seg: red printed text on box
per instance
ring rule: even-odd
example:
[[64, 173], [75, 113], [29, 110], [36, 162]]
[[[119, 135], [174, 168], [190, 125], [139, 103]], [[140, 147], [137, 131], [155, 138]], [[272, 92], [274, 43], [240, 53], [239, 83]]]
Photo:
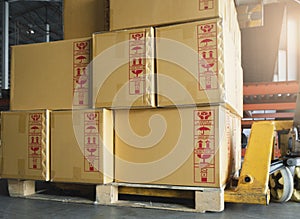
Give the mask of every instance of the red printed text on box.
[[218, 89], [218, 50], [217, 45], [218, 47], [217, 36], [217, 24], [218, 23], [215, 22], [199, 25], [197, 29], [198, 34], [198, 52], [199, 56], [198, 65], [198, 80], [199, 90], [209, 90]]
[[145, 60], [146, 52], [146, 39], [145, 32], [139, 32], [135, 33], [131, 33], [130, 35], [129, 44], [129, 94], [132, 95], [141, 95], [145, 94], [145, 74], [146, 58]]
[[196, 110], [194, 113], [194, 182], [197, 183], [211, 183], [211, 184], [215, 183], [215, 124], [215, 112], [212, 110], [204, 111], [200, 110]]
[[73, 56], [74, 54], [73, 61], [73, 105], [76, 106], [88, 106], [89, 96], [88, 98], [89, 90], [89, 77], [88, 66], [90, 62], [90, 41], [80, 41], [78, 42], [74, 42], [73, 47]]
[[29, 113], [28, 132], [28, 168], [30, 169], [41, 170], [42, 166], [42, 133], [43, 135], [42, 126], [42, 113], [31, 113], [30, 115]]
[[214, 0], [199, 0], [199, 10], [202, 11], [213, 9], [214, 9]]
[[95, 112], [91, 112], [89, 113], [85, 113], [84, 116], [84, 164], [85, 172], [98, 172], [100, 169], [100, 147], [99, 126], [99, 113]]

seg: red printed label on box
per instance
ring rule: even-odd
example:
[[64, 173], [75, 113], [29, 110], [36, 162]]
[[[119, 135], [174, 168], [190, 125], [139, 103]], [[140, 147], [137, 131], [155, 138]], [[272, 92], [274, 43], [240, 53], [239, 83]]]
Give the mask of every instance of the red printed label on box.
[[84, 160], [84, 164], [85, 172], [98, 172], [100, 169], [100, 157], [99, 126], [99, 113], [95, 112], [90, 112], [92, 113], [85, 113], [84, 116], [84, 155], [85, 159]]
[[215, 112], [212, 110], [204, 111], [200, 110], [196, 110], [194, 113], [194, 183], [206, 183], [211, 184], [215, 183], [215, 152], [216, 154], [215, 145]]
[[76, 106], [88, 106], [88, 93], [89, 87], [89, 74], [87, 68], [90, 62], [90, 41], [80, 41], [78, 42], [74, 42], [73, 47], [73, 53], [74, 57], [73, 62], [73, 105]]
[[214, 1], [216, 0], [199, 0], [199, 10], [201, 11], [210, 10], [208, 9], [213, 9], [214, 7]]
[[231, 143], [232, 145], [231, 138], [231, 125], [232, 123], [231, 118], [229, 113], [227, 111], [226, 116], [226, 141], [227, 145], [228, 159], [232, 158], [231, 157]]
[[214, 23], [209, 23], [198, 26], [197, 30], [198, 40], [198, 49], [199, 57], [198, 72], [199, 90], [209, 90], [218, 89], [218, 52], [217, 45], [218, 47], [217, 37], [218, 33], [217, 32], [217, 22], [212, 22]]
[[145, 32], [139, 32], [135, 33], [130, 33], [129, 46], [129, 94], [132, 95], [143, 95], [145, 92], [145, 73], [146, 67], [145, 69], [146, 63], [145, 64], [146, 46], [146, 39]]
[[41, 170], [42, 166], [42, 126], [42, 113], [31, 113], [33, 114], [29, 114], [28, 131], [28, 168], [30, 169]]

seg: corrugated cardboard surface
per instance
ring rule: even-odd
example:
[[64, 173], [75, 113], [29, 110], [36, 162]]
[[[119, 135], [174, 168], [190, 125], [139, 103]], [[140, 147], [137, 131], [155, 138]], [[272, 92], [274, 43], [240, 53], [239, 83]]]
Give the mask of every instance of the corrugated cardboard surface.
[[49, 180], [50, 173], [49, 148], [49, 112], [44, 110], [45, 111], [26, 111], [6, 112], [2, 112], [1, 121], [1, 148], [3, 159], [2, 163], [1, 176], [3, 178], [11, 178], [31, 180]]
[[241, 125], [241, 117], [234, 114], [231, 114], [232, 122], [231, 138], [232, 144], [232, 174], [236, 176], [237, 177], [239, 176], [239, 172], [241, 168], [242, 161], [241, 148], [241, 132], [242, 134]]
[[53, 111], [51, 115], [51, 181], [58, 182], [90, 183], [99, 184], [112, 182], [113, 176], [113, 129], [112, 112], [107, 110], [81, 110], [77, 111]]
[[124, 31], [120, 31], [94, 34], [93, 37], [93, 106], [96, 108], [102, 107], [123, 108], [127, 108], [131, 106], [136, 107], [151, 107], [155, 106], [154, 81], [154, 32], [153, 28], [143, 28]]
[[108, 12], [108, 0], [64, 0], [64, 14], [63, 12], [64, 20], [64, 39], [72, 39], [91, 36], [95, 32], [108, 30], [109, 23]]
[[236, 20], [236, 18], [228, 19], [214, 19], [164, 27], [156, 28], [157, 40], [157, 80], [158, 106], [163, 107], [176, 104], [179, 105], [190, 105], [192, 104], [201, 105], [216, 103], [227, 103], [235, 113], [242, 116], [242, 92], [241, 85], [243, 84], [241, 67], [239, 42], [235, 35], [239, 36], [239, 28], [237, 22], [229, 25], [230, 20]]
[[16, 46], [12, 47], [11, 74], [11, 100], [10, 104], [11, 110], [24, 110], [47, 109], [72, 109], [73, 107], [86, 108], [89, 106], [88, 100], [88, 85], [89, 73], [86, 68], [90, 61], [90, 50], [91, 42], [89, 38], [78, 39], [63, 41]]
[[175, 108], [136, 110], [115, 110], [115, 180], [120, 182], [158, 184], [188, 186], [221, 187], [225, 185], [232, 171], [234, 163], [232, 149], [240, 146], [240, 142], [231, 140], [238, 135], [232, 135], [234, 129], [230, 112], [221, 106], [210, 107], [186, 108], [175, 109]]
[[133, 0], [110, 0], [110, 29], [115, 30], [136, 27], [148, 26], [152, 26], [196, 20], [211, 18], [216, 17], [223, 17], [225, 5], [230, 4], [231, 0], [162, 0], [153, 0], [149, 1]]

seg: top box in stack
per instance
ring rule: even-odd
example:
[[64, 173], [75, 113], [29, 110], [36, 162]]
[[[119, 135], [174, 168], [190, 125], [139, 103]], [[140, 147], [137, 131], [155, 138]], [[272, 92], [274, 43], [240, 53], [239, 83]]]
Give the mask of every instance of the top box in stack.
[[64, 0], [64, 10], [63, 14], [64, 24], [64, 39], [72, 39], [86, 37], [90, 37], [94, 32], [99, 31], [108, 30], [109, 23], [108, 10], [108, 0]]
[[234, 2], [231, 0], [162, 0], [153, 0], [149, 1], [143, 0], [110, 0], [110, 30], [116, 30], [139, 27], [152, 26], [158, 26], [170, 24], [179, 23], [203, 19], [206, 19], [219, 17], [223, 18], [225, 15], [225, 6], [230, 2]]
[[25, 110], [48, 109], [54, 110], [58, 109], [87, 108], [89, 107], [88, 99], [89, 91], [89, 73], [87, 69], [90, 61], [90, 50], [91, 42], [90, 38], [80, 38], [82, 39], [69, 40], [46, 43], [42, 43], [16, 46], [12, 47], [11, 74], [11, 110]]
[[47, 43], [42, 43], [12, 46], [11, 79], [11, 95], [10, 110], [26, 110], [47, 109], [54, 110], [71, 109], [75, 108], [80, 109], [84, 109], [89, 107], [89, 76], [88, 65], [91, 60], [91, 36], [93, 32], [107, 30], [106, 6], [107, 0], [64, 0], [64, 36], [65, 40]]

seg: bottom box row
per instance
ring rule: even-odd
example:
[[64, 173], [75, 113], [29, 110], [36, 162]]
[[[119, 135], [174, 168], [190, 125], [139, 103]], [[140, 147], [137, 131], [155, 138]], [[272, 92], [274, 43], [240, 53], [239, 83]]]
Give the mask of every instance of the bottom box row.
[[115, 182], [139, 183], [186, 186], [223, 187], [231, 176], [238, 172], [241, 164], [240, 147], [241, 129], [240, 118], [222, 106], [209, 106], [211, 107], [122, 110], [109, 110], [103, 109], [87, 110], [51, 111], [46, 110], [34, 111], [21, 111], [1, 112], [1, 164], [0, 174], [1, 178], [51, 181], [61, 182], [104, 184]]

